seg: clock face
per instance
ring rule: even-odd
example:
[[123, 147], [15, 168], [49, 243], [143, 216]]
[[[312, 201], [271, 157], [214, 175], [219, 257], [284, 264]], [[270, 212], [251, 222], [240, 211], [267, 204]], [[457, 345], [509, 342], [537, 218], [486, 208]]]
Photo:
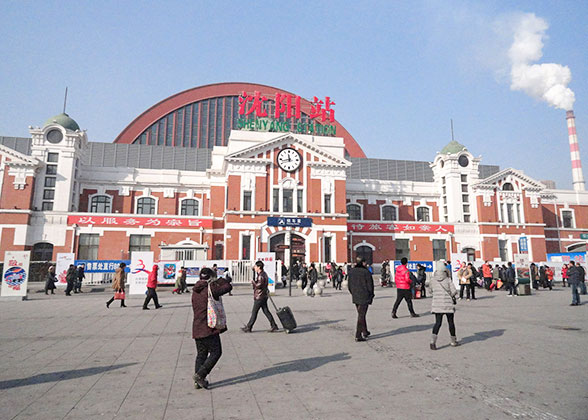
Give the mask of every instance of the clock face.
[[300, 167], [302, 163], [302, 159], [300, 154], [296, 150], [292, 148], [285, 148], [280, 151], [277, 156], [277, 162], [279, 167], [283, 170], [287, 172], [292, 172], [296, 170]]
[[463, 167], [467, 167], [469, 163], [469, 160], [467, 156], [465, 155], [460, 155], [458, 159], [458, 163]]

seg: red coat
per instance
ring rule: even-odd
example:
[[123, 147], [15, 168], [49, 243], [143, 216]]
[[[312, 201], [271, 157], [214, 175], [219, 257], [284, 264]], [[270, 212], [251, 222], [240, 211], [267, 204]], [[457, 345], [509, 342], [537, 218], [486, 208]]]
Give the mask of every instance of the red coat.
[[490, 267], [488, 264], [484, 264], [482, 267], [483, 275], [484, 278], [492, 278], [492, 272]]
[[397, 289], [410, 289], [411, 283], [410, 274], [408, 268], [404, 265], [400, 264], [396, 269], [395, 274], [395, 281]]
[[158, 266], [154, 265], [151, 272], [149, 273], [148, 278], [147, 284], [147, 288], [154, 288], [154, 290], [157, 286], [158, 270]]

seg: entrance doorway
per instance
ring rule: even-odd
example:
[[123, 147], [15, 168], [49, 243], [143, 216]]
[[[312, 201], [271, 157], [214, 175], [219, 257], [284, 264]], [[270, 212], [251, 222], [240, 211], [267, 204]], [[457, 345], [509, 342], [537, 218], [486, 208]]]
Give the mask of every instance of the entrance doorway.
[[[269, 252], [274, 252], [277, 260], [284, 262], [288, 266], [290, 262], [288, 259], [289, 254], [284, 246], [291, 245], [286, 242], [287, 233], [280, 233], [270, 238], [269, 245]], [[304, 261], [305, 253], [305, 239], [297, 234], [292, 233], [292, 254], [294, 261]]]
[[373, 262], [373, 252], [372, 248], [368, 246], [362, 245], [363, 246], [359, 246], [356, 250], [356, 258], [360, 258], [365, 260], [367, 265], [368, 264], [372, 264]]

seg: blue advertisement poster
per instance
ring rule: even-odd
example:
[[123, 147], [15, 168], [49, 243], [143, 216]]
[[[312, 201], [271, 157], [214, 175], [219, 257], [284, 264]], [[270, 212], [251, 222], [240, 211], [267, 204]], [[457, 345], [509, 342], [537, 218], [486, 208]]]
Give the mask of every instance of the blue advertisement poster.
[[121, 263], [125, 263], [127, 265], [125, 268], [125, 272], [129, 272], [130, 268], [129, 268], [131, 261], [129, 260], [75, 260], [74, 264], [77, 266], [82, 265], [84, 266], [84, 273], [114, 273]]
[[[433, 262], [431, 261], [409, 261], [407, 264], [408, 269], [412, 272], [416, 272], [417, 270], [417, 264], [419, 264], [425, 267], [425, 271], [428, 272], [433, 272]], [[394, 261], [394, 268], [395, 270], [397, 266], [401, 265], [400, 261]]]

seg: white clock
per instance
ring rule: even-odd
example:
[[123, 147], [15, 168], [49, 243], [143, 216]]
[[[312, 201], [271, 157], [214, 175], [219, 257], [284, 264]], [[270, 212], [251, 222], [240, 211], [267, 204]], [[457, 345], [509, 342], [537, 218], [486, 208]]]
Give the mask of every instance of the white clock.
[[296, 150], [292, 148], [284, 148], [278, 153], [277, 158], [277, 162], [279, 167], [283, 170], [287, 172], [293, 172], [297, 170], [301, 166], [302, 162], [302, 158], [300, 154]]

